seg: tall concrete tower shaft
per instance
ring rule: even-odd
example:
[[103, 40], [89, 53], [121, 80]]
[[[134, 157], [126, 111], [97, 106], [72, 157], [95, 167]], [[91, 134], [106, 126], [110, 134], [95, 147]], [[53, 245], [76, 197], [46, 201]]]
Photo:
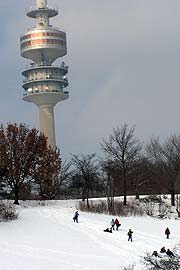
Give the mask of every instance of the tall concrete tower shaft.
[[36, 26], [21, 35], [20, 40], [22, 58], [23, 57], [31, 60], [30, 64], [26, 66], [26, 70], [21, 73], [25, 78], [22, 86], [25, 91], [23, 100], [34, 103], [39, 108], [40, 122], [40, 130], [47, 136], [49, 145], [54, 148], [56, 147], [55, 134], [54, 111], [54, 107], [59, 101], [63, 101], [69, 97], [69, 91], [64, 91], [68, 84], [66, 76], [68, 72], [68, 68], [63, 61], [60, 66], [54, 66], [52, 65], [55, 60], [66, 55], [67, 54], [66, 37], [66, 33], [56, 28], [49, 24], [49, 19], [54, 16], [58, 15], [58, 10], [54, 8], [50, 8], [47, 4], [47, 0], [36, 0], [36, 5], [27, 10], [27, 16], [36, 19]]

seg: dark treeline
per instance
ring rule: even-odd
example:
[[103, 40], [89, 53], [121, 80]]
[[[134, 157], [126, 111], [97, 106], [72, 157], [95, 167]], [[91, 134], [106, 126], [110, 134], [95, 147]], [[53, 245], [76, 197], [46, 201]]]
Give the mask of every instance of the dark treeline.
[[99, 197], [106, 196], [110, 208], [113, 208], [114, 198], [116, 196], [124, 196], [124, 205], [127, 205], [127, 195], [135, 195], [138, 200], [140, 195], [165, 194], [171, 194], [171, 205], [175, 206], [175, 194], [180, 193], [180, 135], [172, 135], [163, 142], [160, 142], [160, 138], [151, 138], [147, 145], [143, 145], [135, 136], [135, 128], [133, 127], [129, 128], [126, 123], [119, 128], [114, 129], [107, 139], [102, 139], [100, 146], [104, 155], [102, 159], [97, 159], [96, 154], [73, 156], [72, 161], [72, 165], [75, 165], [75, 170], [76, 174], [72, 176], [69, 194], [74, 194], [75, 197], [86, 199], [88, 205], [88, 197]]
[[76, 198], [81, 199], [87, 202], [87, 207], [89, 207], [89, 198], [94, 197], [106, 197], [109, 209], [113, 209], [114, 199], [115, 196], [124, 196], [123, 204], [127, 206], [127, 195], [134, 195], [138, 199], [140, 195], [147, 194], [171, 194], [171, 204], [175, 206], [175, 195], [180, 192], [180, 135], [172, 135], [163, 142], [158, 138], [150, 138], [148, 145], [143, 145], [135, 136], [135, 127], [128, 127], [127, 123], [120, 127], [114, 128], [108, 138], [104, 139], [99, 143], [103, 154], [103, 158], [98, 158], [96, 154], [92, 153], [87, 155], [81, 154], [71, 154], [71, 161], [61, 161], [59, 149], [53, 150], [47, 144], [47, 138], [36, 130], [27, 128], [26, 125], [8, 124], [6, 128], [1, 125], [0, 132], [0, 179], [1, 195], [10, 198], [14, 198], [16, 204], [21, 199], [65, 199]]

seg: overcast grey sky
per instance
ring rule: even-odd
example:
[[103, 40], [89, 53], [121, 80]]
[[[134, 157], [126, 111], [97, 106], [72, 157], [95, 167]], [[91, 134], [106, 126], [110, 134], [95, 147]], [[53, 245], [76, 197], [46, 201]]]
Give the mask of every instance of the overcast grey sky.
[[[60, 14], [52, 20], [52, 24], [67, 32], [68, 54], [63, 60], [69, 65], [69, 86], [70, 98], [58, 104], [55, 109], [56, 133], [57, 146], [61, 149], [62, 157], [69, 159], [69, 153], [100, 153], [99, 144], [102, 140], [102, 136], [106, 138], [112, 133], [112, 129], [121, 125], [126, 122], [130, 125], [136, 125], [136, 136], [146, 143], [152, 135], [157, 135], [163, 139], [174, 133], [180, 133], [180, 75], [180, 0], [174, 0], [60, 0], [49, 0], [48, 3], [59, 7]], [[21, 73], [28, 61], [20, 56], [19, 43], [19, 35], [35, 24], [34, 20], [25, 16], [26, 7], [32, 6], [32, 0], [8, 0], [0, 2], [0, 21], [1, 25], [0, 54], [1, 59], [0, 72], [0, 79], [1, 83], [0, 92], [1, 97], [0, 102], [0, 123], [15, 122], [25, 122], [31, 127], [39, 128], [39, 116], [37, 108], [33, 104], [22, 101], [23, 91], [21, 85], [23, 78]]]

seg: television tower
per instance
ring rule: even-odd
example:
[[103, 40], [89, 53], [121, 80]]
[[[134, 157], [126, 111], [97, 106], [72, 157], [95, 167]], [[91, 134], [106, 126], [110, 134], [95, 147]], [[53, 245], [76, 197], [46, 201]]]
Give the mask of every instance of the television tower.
[[59, 101], [63, 101], [69, 97], [69, 92], [63, 90], [68, 86], [68, 82], [66, 75], [68, 72], [68, 68], [63, 61], [60, 66], [53, 66], [52, 64], [57, 58], [65, 56], [67, 53], [66, 38], [66, 33], [54, 27], [49, 23], [49, 19], [57, 15], [58, 15], [58, 10], [54, 8], [50, 8], [47, 4], [47, 0], [36, 0], [36, 6], [29, 8], [26, 14], [28, 17], [36, 19], [36, 26], [21, 35], [20, 39], [21, 51], [21, 57], [33, 60], [28, 67], [27, 65], [25, 70], [21, 73], [25, 78], [22, 86], [25, 91], [23, 98], [24, 101], [32, 102], [39, 108], [40, 124], [40, 129], [48, 139], [48, 143], [52, 148], [56, 148], [55, 134], [54, 111], [54, 107]]

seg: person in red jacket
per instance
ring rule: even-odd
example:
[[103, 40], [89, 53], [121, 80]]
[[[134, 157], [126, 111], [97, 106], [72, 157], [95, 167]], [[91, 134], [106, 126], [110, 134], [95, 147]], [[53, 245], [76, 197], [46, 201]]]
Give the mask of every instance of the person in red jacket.
[[165, 235], [167, 236], [167, 239], [169, 239], [170, 231], [168, 227], [167, 227], [165, 231]]
[[120, 224], [118, 219], [116, 217], [114, 224], [115, 222], [116, 228], [117, 231], [118, 229], [121, 224]]

